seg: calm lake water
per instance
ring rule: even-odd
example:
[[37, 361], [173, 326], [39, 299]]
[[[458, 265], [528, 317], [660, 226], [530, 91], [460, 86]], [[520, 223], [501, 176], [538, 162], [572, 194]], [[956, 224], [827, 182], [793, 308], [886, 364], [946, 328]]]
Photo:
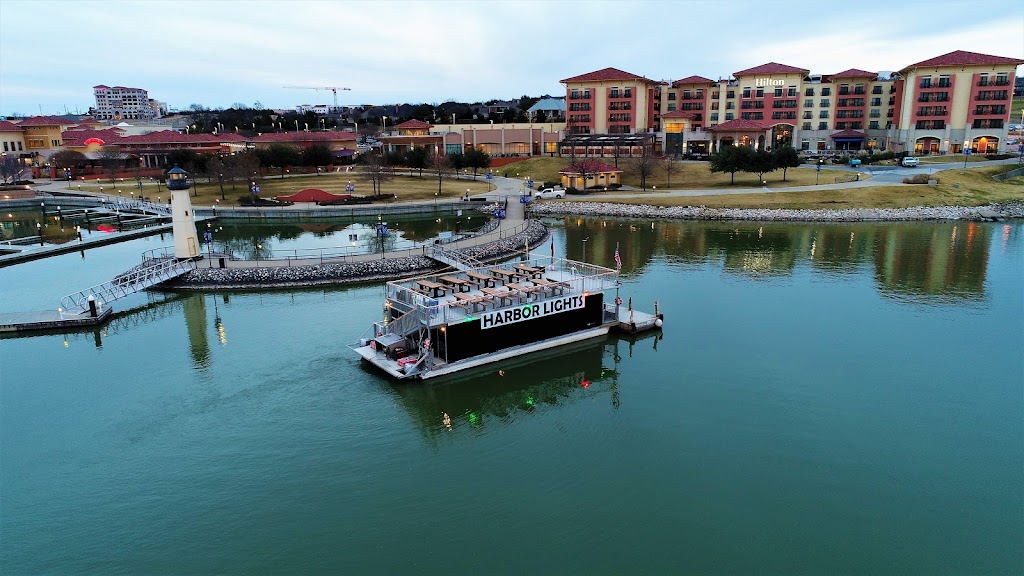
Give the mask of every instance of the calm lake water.
[[[568, 219], [552, 221], [557, 253], [610, 265], [617, 242], [623, 258], [623, 296], [649, 311], [657, 298], [667, 318], [663, 334], [636, 338], [610, 337], [435, 384], [397, 384], [366, 368], [344, 347], [381, 315], [381, 285], [287, 292], [134, 296], [114, 307], [137, 309], [97, 331], [0, 340], [0, 573], [172, 574], [281, 572], [394, 573], [551, 573], [838, 574], [1020, 574], [1024, 566], [1024, 223], [797, 224], [636, 222]], [[0, 269], [0, 312], [57, 307], [61, 295], [108, 279], [137, 262], [141, 251], [170, 243], [157, 237]]]

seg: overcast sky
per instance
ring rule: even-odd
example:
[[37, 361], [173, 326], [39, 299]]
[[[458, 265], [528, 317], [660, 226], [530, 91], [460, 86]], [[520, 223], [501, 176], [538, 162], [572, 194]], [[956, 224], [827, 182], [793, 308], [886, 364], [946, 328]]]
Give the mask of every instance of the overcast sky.
[[352, 91], [338, 93], [340, 104], [465, 101], [565, 93], [558, 80], [609, 66], [662, 81], [698, 74], [714, 79], [769, 61], [809, 68], [813, 73], [832, 73], [851, 68], [892, 70], [957, 49], [1024, 58], [1024, 4], [1009, 2], [863, 2], [796, 1], [612, 2], [429, 2], [263, 2], [232, 0], [213, 2], [0, 0], [0, 115], [86, 111], [94, 102], [91, 86], [98, 84], [138, 87], [173, 108], [184, 109], [194, 102], [215, 108], [259, 101], [267, 108], [290, 108], [303, 103], [332, 103], [331, 92], [283, 89], [288, 85], [349, 87]]

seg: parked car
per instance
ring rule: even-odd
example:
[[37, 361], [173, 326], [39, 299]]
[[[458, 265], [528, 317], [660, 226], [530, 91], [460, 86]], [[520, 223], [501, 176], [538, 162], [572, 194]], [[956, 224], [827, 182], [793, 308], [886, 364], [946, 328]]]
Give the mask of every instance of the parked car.
[[546, 188], [542, 190], [533, 192], [533, 197], [543, 199], [560, 199], [565, 197], [565, 189], [561, 188]]
[[905, 167], [913, 167], [919, 165], [919, 159], [915, 157], [908, 156], [901, 159], [901, 165]]

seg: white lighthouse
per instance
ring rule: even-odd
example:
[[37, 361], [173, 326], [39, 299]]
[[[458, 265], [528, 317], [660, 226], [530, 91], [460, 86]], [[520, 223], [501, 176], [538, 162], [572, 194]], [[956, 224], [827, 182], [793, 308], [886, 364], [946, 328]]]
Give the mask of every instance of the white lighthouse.
[[175, 257], [179, 259], [191, 259], [199, 256], [199, 245], [193, 210], [188, 191], [190, 183], [187, 177], [187, 172], [175, 165], [168, 173], [167, 187], [171, 192], [172, 216], [172, 228], [173, 232]]

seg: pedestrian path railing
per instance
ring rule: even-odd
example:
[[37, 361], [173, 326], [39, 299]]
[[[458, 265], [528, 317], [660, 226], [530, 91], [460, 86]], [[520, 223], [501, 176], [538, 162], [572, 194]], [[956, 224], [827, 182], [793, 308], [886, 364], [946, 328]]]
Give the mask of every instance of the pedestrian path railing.
[[180, 276], [197, 267], [194, 260], [179, 260], [172, 257], [153, 257], [148, 259], [144, 258], [143, 264], [119, 275], [110, 281], [65, 296], [61, 301], [62, 308], [71, 313], [88, 311], [90, 298], [99, 303], [108, 303]]

